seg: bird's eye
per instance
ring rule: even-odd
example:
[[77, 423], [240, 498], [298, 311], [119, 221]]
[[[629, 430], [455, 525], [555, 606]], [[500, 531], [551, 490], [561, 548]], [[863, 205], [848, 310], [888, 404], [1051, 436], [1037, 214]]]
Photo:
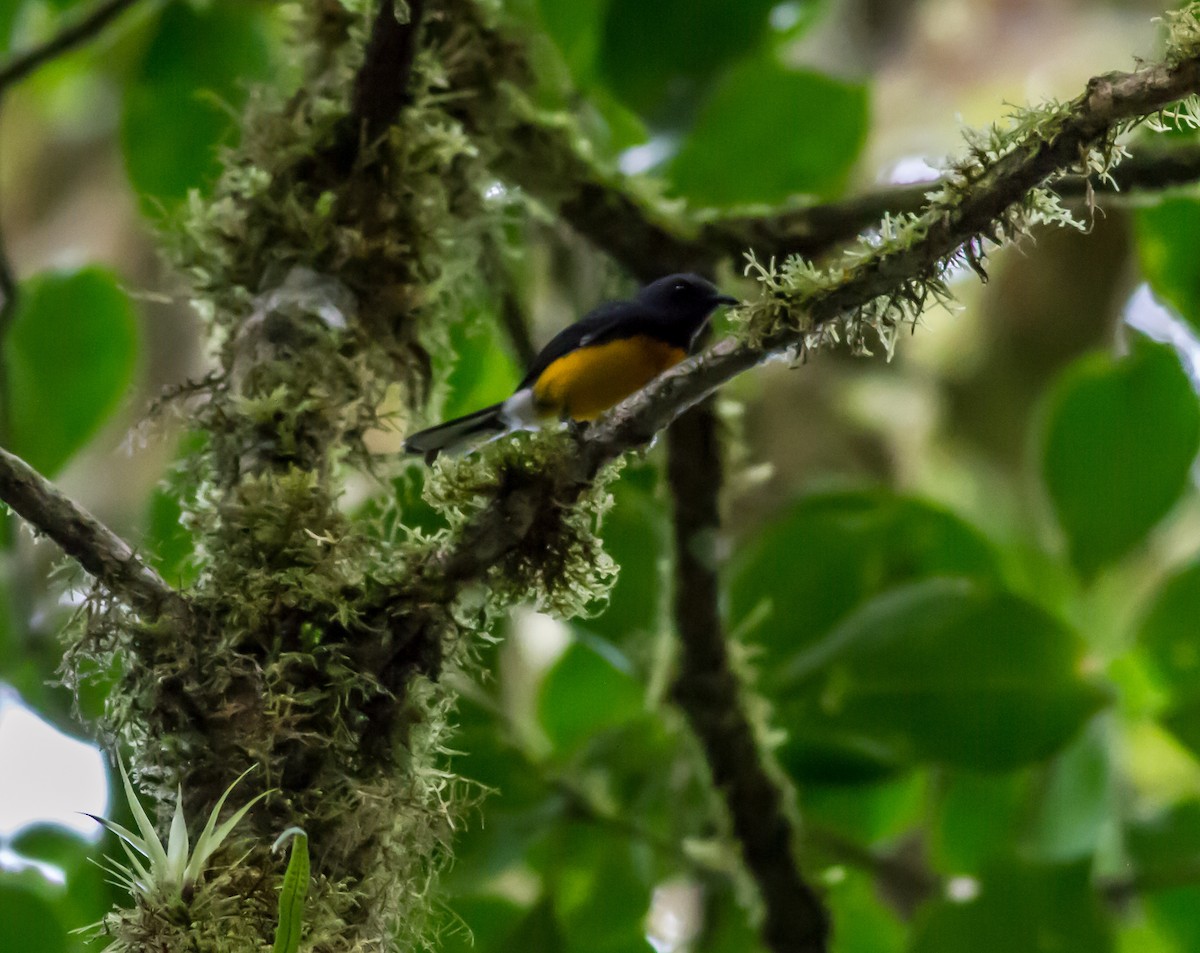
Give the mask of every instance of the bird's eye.
[[674, 286], [673, 291], [674, 293], [678, 294], [682, 293], [686, 291], [687, 287], [684, 283], [679, 283]]

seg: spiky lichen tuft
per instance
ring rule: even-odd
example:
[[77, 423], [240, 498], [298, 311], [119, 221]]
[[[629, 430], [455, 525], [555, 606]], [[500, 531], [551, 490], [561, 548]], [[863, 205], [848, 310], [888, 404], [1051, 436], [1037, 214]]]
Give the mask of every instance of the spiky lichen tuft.
[[[409, 105], [378, 141], [360, 141], [345, 164], [346, 116], [376, 3], [346, 0], [299, 9], [296, 46], [308, 69], [304, 87], [285, 101], [260, 90], [249, 100], [241, 145], [224, 156], [225, 170], [210, 197], [193, 196], [177, 222], [174, 255], [209, 331], [218, 369], [189, 395], [189, 422], [203, 436], [179, 471], [186, 522], [196, 535], [190, 619], [147, 626], [106, 598], [90, 602], [69, 661], [68, 680], [120, 670], [108, 700], [106, 727], [126, 745], [140, 782], [159, 802], [160, 824], [172, 814], [182, 788], [185, 815], [203, 814], [242, 768], [261, 765], [250, 781], [260, 791], [273, 789], [226, 848], [243, 863], [218, 869], [181, 913], [145, 897], [105, 921], [116, 949], [257, 949], [272, 933], [279, 872], [267, 849], [281, 829], [303, 825], [313, 846], [313, 887], [306, 908], [306, 949], [329, 953], [387, 950], [416, 944], [465, 794], [464, 784], [443, 768], [453, 697], [435, 680], [442, 671], [472, 665], [470, 644], [493, 619], [490, 610], [428, 605], [419, 584], [427, 546], [416, 540], [398, 546], [344, 511], [341, 495], [347, 469], [367, 460], [364, 435], [377, 425], [386, 390], [398, 385], [409, 406], [426, 400], [432, 360], [469, 299], [484, 295], [478, 261], [497, 236], [502, 211], [484, 198], [492, 178], [444, 95], [446, 78], [472, 60], [471, 36], [452, 22], [430, 22], [409, 81]], [[561, 533], [563, 579], [544, 584], [558, 593], [579, 585], [588, 536]]]
[[1168, 11], [1161, 17], [1166, 27], [1166, 40], [1163, 61], [1174, 66], [1200, 55], [1200, 3], [1192, 2], [1177, 10]]
[[[921, 249], [932, 233], [962, 220], [969, 203], [991, 186], [1009, 161], [1055, 142], [1079, 108], [1081, 100], [1069, 103], [1053, 101], [1031, 108], [1015, 109], [1000, 123], [979, 131], [965, 130], [966, 151], [930, 190], [925, 208], [917, 213], [886, 216], [838, 259], [822, 267], [794, 255], [781, 264], [760, 262], [750, 252], [745, 270], [761, 283], [760, 299], [734, 313], [745, 339], [754, 346], [771, 348], [777, 340], [793, 341], [799, 332], [801, 344], [791, 346], [799, 355], [844, 343], [856, 354], [870, 354], [873, 343], [879, 342], [890, 360], [900, 328], [915, 324], [928, 306], [953, 300], [947, 278], [956, 271], [970, 269], [986, 282], [987, 249], [1018, 241], [1037, 228], [1048, 225], [1083, 230], [1089, 226], [1067, 209], [1052, 188], [1057, 179], [1070, 173], [1109, 179], [1113, 167], [1127, 155], [1120, 137], [1138, 124], [1137, 120], [1114, 123], [1079, 153], [1072, 167], [1058, 169], [1044, 185], [1025, 190], [1017, 200], [993, 213], [985, 228], [961, 239], [950, 250], [937, 255]], [[1200, 5], [1194, 4], [1172, 19], [1172, 44], [1187, 55], [1194, 56], [1196, 13]], [[890, 274], [889, 278], [875, 283], [887, 286], [887, 293], [839, 307], [839, 295], [851, 282]], [[1194, 106], [1189, 99], [1168, 114], [1177, 123], [1194, 123]]]
[[496, 499], [511, 499], [532, 488], [542, 489], [531, 496], [536, 502], [525, 516], [530, 524], [519, 545], [511, 549], [493, 566], [488, 578], [489, 597], [497, 606], [532, 602], [537, 609], [566, 619], [587, 614], [606, 599], [618, 571], [598, 537], [599, 527], [613, 500], [608, 488], [620, 471], [621, 463], [611, 465], [595, 479], [580, 487], [569, 479], [569, 461], [576, 449], [566, 430], [501, 439], [488, 454], [439, 459], [425, 488], [425, 500], [445, 515], [453, 532], [463, 528]]

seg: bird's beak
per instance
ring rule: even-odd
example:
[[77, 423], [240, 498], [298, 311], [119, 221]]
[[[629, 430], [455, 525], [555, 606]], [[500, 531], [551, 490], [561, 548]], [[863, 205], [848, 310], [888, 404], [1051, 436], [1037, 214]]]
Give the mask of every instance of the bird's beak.
[[712, 299], [716, 304], [721, 305], [735, 306], [741, 303], [739, 299], [733, 296], [723, 294], [719, 294]]

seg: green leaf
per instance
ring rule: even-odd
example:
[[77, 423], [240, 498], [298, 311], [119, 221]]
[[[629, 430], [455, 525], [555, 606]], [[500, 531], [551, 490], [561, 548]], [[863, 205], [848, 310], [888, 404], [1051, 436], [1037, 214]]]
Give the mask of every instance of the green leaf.
[[610, 0], [604, 22], [599, 57], [599, 73], [614, 94], [642, 114], [659, 118], [669, 125], [678, 125], [678, 116], [686, 114], [705, 81], [726, 65], [756, 49], [768, 30], [767, 15], [777, 0], [745, 0], [736, 4], [721, 0], [660, 0], [651, 4], [640, 0]]
[[1114, 948], [1111, 929], [1089, 880], [1089, 864], [1056, 866], [1010, 865], [991, 869], [978, 879], [978, 896], [961, 902], [949, 898], [938, 900], [925, 909], [916, 923], [909, 953], [1094, 953], [1106, 953]]
[[565, 953], [567, 947], [554, 913], [554, 909], [551, 900], [547, 899], [538, 903], [517, 926], [505, 944], [497, 948], [500, 951], [514, 951], [527, 950], [542, 953]]
[[601, 31], [604, 16], [609, 5], [608, 0], [573, 0], [566, 2], [559, 0], [537, 0], [539, 14], [547, 32], [559, 48], [576, 82], [580, 84], [586, 83], [592, 75], [595, 61], [600, 47]]
[[833, 196], [840, 192], [864, 143], [869, 123], [869, 98], [867, 88], [816, 73], [786, 69], [772, 54], [737, 65], [721, 80], [669, 168], [669, 178], [678, 193], [699, 205], [725, 206], [749, 203], [777, 203], [796, 195]]
[[567, 824], [556, 832], [553, 856], [548, 865], [549, 882], [554, 883], [554, 906], [557, 919], [571, 953], [653, 953], [645, 935], [644, 921], [650, 905], [652, 886], [635, 863], [631, 844], [625, 839], [591, 825]]
[[284, 877], [278, 904], [278, 919], [272, 953], [295, 953], [299, 949], [303, 928], [303, 913], [310, 882], [310, 866], [307, 835], [301, 828], [290, 828], [277, 839], [273, 849], [278, 848], [288, 837], [292, 839], [291, 853]]
[[898, 588], [869, 602], [822, 641], [793, 658], [780, 679], [779, 694], [789, 702], [779, 720], [791, 734], [780, 758], [804, 777], [804, 745], [810, 732], [861, 738], [863, 748], [898, 765], [933, 762], [975, 769], [1002, 770], [1047, 757], [1065, 745], [1106, 699], [1100, 689], [1080, 678], [1082, 642], [1058, 620], [1018, 597], [961, 580], [930, 580]]
[[[927, 783], [923, 774], [913, 771], [877, 784], [830, 784], [806, 783], [802, 793], [802, 806], [805, 825], [848, 839], [866, 843], [895, 840], [908, 834], [913, 828], [926, 822], [927, 812]], [[838, 863], [839, 857], [831, 856], [830, 863]], [[819, 836], [813, 843], [819, 850]]]
[[598, 86], [588, 90], [586, 102], [580, 104], [579, 109], [584, 110], [579, 117], [581, 130], [593, 144], [601, 156], [616, 157], [625, 149], [644, 143], [649, 139], [650, 133], [640, 116], [610, 94], [606, 88]]
[[[1200, 948], [1200, 919], [1195, 915], [1200, 906], [1200, 887], [1190, 886], [1181, 886], [1152, 893], [1143, 901], [1148, 919], [1161, 933], [1175, 940], [1177, 945], [1168, 948], [1169, 953], [1190, 953]], [[1145, 948], [1139, 948], [1132, 953], [1149, 953]]]
[[457, 922], [439, 935], [437, 950], [441, 953], [503, 953], [515, 948], [508, 945], [509, 937], [521, 926], [526, 926], [527, 911], [511, 900], [494, 895], [472, 895], [452, 899], [450, 905]]
[[1117, 953], [1184, 953], [1195, 946], [1183, 947], [1178, 945], [1155, 923], [1145, 916], [1140, 916], [1135, 919], [1123, 918], [1116, 923], [1118, 931], [1116, 949]]
[[485, 802], [483, 816], [472, 822], [455, 838], [455, 865], [443, 878], [446, 888], [455, 893], [479, 892], [494, 886], [496, 877], [512, 871], [523, 869], [531, 853], [539, 849], [552, 830], [563, 818], [566, 810], [563, 798], [557, 794], [548, 794], [543, 784], [541, 801], [531, 805], [524, 804], [510, 805], [503, 791], [490, 794]]
[[181, 521], [183, 510], [178, 494], [159, 487], [152, 493], [148, 509], [147, 527], [144, 542], [149, 552], [151, 563], [170, 584], [177, 586], [190, 584], [194, 580], [196, 573], [195, 567], [190, 563], [196, 548], [194, 535]]
[[1200, 887], [1194, 885], [1200, 872], [1200, 800], [1187, 800], [1155, 815], [1141, 818], [1127, 827], [1124, 838], [1134, 869], [1128, 872], [1137, 882], [1139, 903], [1143, 905], [1152, 924], [1178, 942], [1180, 953], [1200, 948], [1200, 920], [1196, 916], [1200, 898]]
[[511, 739], [506, 719], [487, 707], [470, 693], [463, 693], [458, 706], [458, 724], [455, 747], [462, 752], [454, 761], [455, 770], [497, 793], [510, 804], [531, 805], [543, 792], [543, 786], [531, 774], [529, 761]]
[[47, 272], [24, 282], [5, 350], [10, 396], [11, 450], [48, 477], [54, 474], [90, 439], [117, 408], [133, 380], [138, 351], [138, 327], [134, 309], [111, 273], [95, 267], [72, 272]]
[[763, 654], [760, 666], [768, 685], [788, 658], [819, 640], [862, 602], [901, 583], [926, 577], [953, 575], [999, 582], [998, 561], [989, 544], [976, 530], [952, 514], [925, 501], [899, 496], [887, 490], [833, 492], [805, 497], [761, 531], [733, 558], [728, 592], [732, 630], [749, 636]]
[[765, 953], [765, 949], [758, 934], [752, 928], [745, 913], [736, 902], [731, 891], [726, 890], [709, 899], [705, 913], [704, 927], [697, 946], [697, 953]]
[[1160, 718], [1162, 723], [1195, 757], [1200, 758], [1200, 692], [1173, 704]]
[[1138, 633], [1138, 643], [1164, 685], [1182, 697], [1200, 693], [1200, 627], [1196, 624], [1200, 616], [1200, 562], [1196, 562], [1170, 576], [1153, 599], [1141, 622]]
[[447, 377], [447, 398], [441, 413], [448, 419], [474, 411], [506, 398], [511, 395], [521, 376], [495, 320], [485, 315], [458, 322], [451, 326], [449, 348], [454, 357], [454, 362]]
[[963, 771], [947, 772], [942, 781], [932, 816], [931, 847], [937, 868], [958, 873], [977, 873], [1004, 860], [1011, 859], [1018, 848], [1021, 828], [1027, 816], [1032, 793], [1031, 772], [1027, 771], [985, 774]]
[[0, 870], [0, 949], [33, 953], [66, 953], [70, 949], [67, 931], [60, 922], [54, 906], [36, 892], [18, 884], [19, 876]]
[[1083, 358], [1068, 370], [1051, 398], [1043, 445], [1043, 476], [1059, 522], [1067, 537], [1072, 561], [1086, 576], [1131, 551], [1172, 507], [1187, 484], [1188, 472], [1200, 446], [1200, 406], [1172, 348], [1143, 341], [1130, 356], [1117, 361], [1103, 354]]
[[16, 684], [17, 672], [26, 673], [32, 668], [43, 683], [50, 678], [56, 665], [41, 667], [27, 657], [29, 653], [13, 624], [13, 608], [10, 602], [6, 580], [0, 582], [0, 678], [16, 688], [20, 694], [25, 695], [24, 686]]
[[541, 689], [538, 708], [539, 720], [549, 739], [559, 752], [570, 752], [601, 731], [638, 718], [645, 710], [644, 689], [629, 671], [628, 663], [615, 648], [599, 639], [573, 642], [547, 675]]
[[229, 142], [236, 127], [236, 114], [244, 100], [248, 81], [270, 77], [271, 65], [263, 12], [254, 5], [241, 2], [214, 3], [201, 7], [185, 2], [173, 2], [163, 12], [133, 80], [125, 92], [121, 122], [121, 137], [127, 172], [136, 190], [154, 201], [170, 205], [184, 198], [189, 189], [205, 186], [219, 172], [218, 147]]
[[1138, 875], [1144, 879], [1147, 891], [1153, 891], [1156, 881], [1167, 880], [1182, 871], [1200, 871], [1200, 800], [1191, 799], [1176, 804], [1153, 815], [1141, 817], [1127, 826], [1124, 839]]
[[25, 828], [14, 837], [11, 843], [12, 849], [22, 857], [50, 864], [62, 870], [66, 879], [66, 891], [57, 898], [58, 919], [69, 931], [97, 921], [107, 912], [116, 898], [116, 888], [109, 884], [101, 867], [90, 861], [90, 857], [100, 853], [99, 848], [55, 824], [39, 824]]
[[883, 905], [877, 885], [869, 875], [858, 872], [848, 872], [845, 876], [827, 888], [825, 896], [834, 926], [837, 953], [900, 953], [904, 948], [907, 931], [895, 912]]
[[0, 52], [9, 52], [13, 27], [22, 4], [18, 1], [0, 4]]
[[[184, 589], [194, 582], [198, 569], [195, 559], [197, 549], [194, 531], [183, 522], [184, 502], [197, 490], [185, 464], [169, 473], [165, 482], [158, 485], [152, 493], [144, 517], [146, 527], [141, 542], [147, 559], [171, 585]], [[202, 454], [207, 447], [208, 435], [202, 431], [194, 430], [185, 433], [178, 442], [175, 451], [176, 460], [181, 462]]]
[[1134, 218], [1138, 255], [1142, 271], [1154, 292], [1195, 329], [1200, 329], [1200, 259], [1193, 253], [1189, 237], [1200, 233], [1200, 203], [1193, 198], [1173, 197], [1136, 210]]
[[479, 817], [468, 817], [466, 827], [455, 839], [456, 862], [444, 878], [448, 889], [460, 894], [477, 893], [487, 889], [497, 877], [514, 865], [524, 861], [532, 846], [544, 838], [563, 813], [564, 803], [560, 793], [551, 787], [510, 739], [507, 727], [500, 718], [467, 693], [462, 696], [458, 709], [459, 724], [454, 747], [462, 753], [453, 757], [454, 770], [489, 789]]
[[1094, 721], [1082, 735], [1076, 739], [1047, 766], [1023, 854], [1026, 858], [1051, 862], [1067, 862], [1092, 856], [1096, 853], [1117, 809], [1116, 791], [1109, 749], [1109, 739], [1102, 723]]

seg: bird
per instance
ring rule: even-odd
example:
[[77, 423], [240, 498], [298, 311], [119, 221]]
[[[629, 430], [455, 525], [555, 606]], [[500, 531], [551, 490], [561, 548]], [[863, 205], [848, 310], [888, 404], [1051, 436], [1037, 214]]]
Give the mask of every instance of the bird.
[[738, 305], [739, 299], [722, 293], [711, 282], [695, 274], [681, 273], [661, 277], [642, 288], [633, 299], [603, 303], [553, 337], [535, 358], [513, 394], [504, 401], [412, 434], [403, 442], [406, 453], [423, 455], [430, 463], [441, 453], [461, 454], [513, 431], [539, 428], [548, 423], [570, 421], [587, 424], [685, 358], [714, 311], [722, 305]]

